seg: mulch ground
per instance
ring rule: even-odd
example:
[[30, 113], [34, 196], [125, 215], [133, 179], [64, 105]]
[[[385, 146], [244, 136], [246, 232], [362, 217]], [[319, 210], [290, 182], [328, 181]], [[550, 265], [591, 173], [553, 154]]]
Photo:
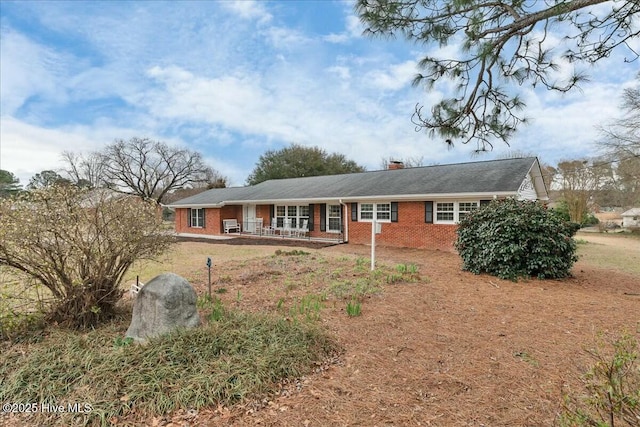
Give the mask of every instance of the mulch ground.
[[249, 237], [237, 237], [226, 239], [199, 238], [179, 236], [175, 239], [179, 242], [196, 242], [214, 244], [232, 245], [239, 246], [280, 246], [317, 249], [338, 245], [338, 243], [306, 240], [300, 240], [288, 238], [271, 238]]
[[[424, 281], [386, 286], [383, 292], [365, 300], [360, 317], [347, 318], [342, 304], [330, 305], [321, 311], [321, 323], [345, 348], [344, 354], [333, 363], [283, 389], [280, 395], [263, 402], [251, 402], [231, 408], [216, 408], [154, 420], [149, 424], [164, 425], [173, 422], [177, 425], [345, 426], [552, 426], [561, 407], [563, 386], [581, 391], [580, 378], [592, 361], [583, 349], [593, 346], [599, 333], [616, 337], [625, 330], [640, 339], [640, 281], [635, 277], [615, 272], [595, 269], [579, 262], [574, 268], [574, 277], [566, 280], [546, 281], [532, 280], [512, 282], [461, 271], [460, 259], [456, 254], [442, 251], [378, 248], [378, 259], [390, 265], [411, 262], [417, 264]], [[242, 290], [242, 309], [260, 309], [265, 297], [282, 286], [277, 277], [254, 274], [250, 280], [227, 283], [226, 303], [232, 304], [237, 291]], [[327, 258], [349, 255], [368, 257], [370, 248], [356, 245], [338, 245], [318, 249]], [[253, 244], [252, 238], [209, 242], [215, 244]]]

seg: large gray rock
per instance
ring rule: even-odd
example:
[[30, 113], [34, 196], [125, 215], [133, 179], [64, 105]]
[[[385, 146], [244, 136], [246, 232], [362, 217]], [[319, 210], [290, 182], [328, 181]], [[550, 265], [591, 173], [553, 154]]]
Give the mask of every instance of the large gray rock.
[[187, 280], [173, 273], [164, 273], [152, 279], [139, 292], [134, 303], [132, 320], [125, 337], [131, 337], [137, 342], [144, 342], [149, 338], [167, 333], [177, 328], [191, 328], [199, 326], [201, 322], [196, 307], [197, 295]]

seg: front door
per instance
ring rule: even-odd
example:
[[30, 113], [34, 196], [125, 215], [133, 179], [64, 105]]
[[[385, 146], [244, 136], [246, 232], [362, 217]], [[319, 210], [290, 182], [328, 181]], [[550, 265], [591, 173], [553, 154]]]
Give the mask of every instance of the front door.
[[256, 233], [256, 205], [244, 205], [243, 207], [244, 225], [243, 230], [250, 233]]

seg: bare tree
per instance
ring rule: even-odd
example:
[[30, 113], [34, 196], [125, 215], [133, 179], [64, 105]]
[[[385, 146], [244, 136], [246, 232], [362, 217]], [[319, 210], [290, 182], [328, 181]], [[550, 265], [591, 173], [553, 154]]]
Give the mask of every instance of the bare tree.
[[146, 200], [153, 200], [157, 203], [162, 203], [166, 195], [170, 192], [180, 188], [206, 184], [226, 185], [226, 179], [210, 167], [205, 164], [200, 153], [183, 148], [171, 147], [165, 143], [143, 138], [134, 138], [128, 141], [118, 140], [108, 146], [102, 151], [98, 155], [102, 165], [102, 181], [108, 188], [124, 193], [137, 195]]
[[571, 221], [578, 223], [582, 223], [591, 206], [595, 195], [598, 190], [606, 185], [608, 179], [611, 175], [611, 163], [597, 159], [594, 160], [582, 159], [580, 160], [569, 160], [558, 163], [557, 168], [556, 181], [559, 185], [561, 197], [567, 204], [568, 211]]
[[64, 151], [61, 156], [62, 160], [65, 165], [63, 171], [73, 183], [79, 187], [86, 188], [97, 188], [102, 185], [103, 171], [103, 164], [98, 153], [90, 153], [86, 155], [79, 154], [68, 151]]
[[[616, 167], [612, 179], [615, 183], [613, 190], [617, 194], [618, 206], [633, 206], [640, 203], [640, 86], [624, 89], [621, 105], [622, 115], [605, 126], [600, 127], [602, 137], [598, 142], [606, 157]], [[640, 74], [638, 74], [638, 84], [640, 84]]]
[[370, 35], [394, 36], [401, 35], [426, 47], [440, 48], [451, 45], [461, 45], [457, 52], [450, 57], [425, 55], [419, 63], [422, 73], [415, 76], [414, 85], [422, 85], [430, 91], [442, 80], [448, 80], [456, 90], [453, 96], [443, 99], [432, 107], [429, 115], [418, 103], [412, 119], [417, 128], [437, 133], [450, 145], [456, 140], [466, 143], [473, 141], [477, 142], [477, 151], [492, 148], [491, 140], [497, 138], [506, 142], [526, 119], [520, 114], [525, 102], [511, 89], [526, 82], [562, 92], [570, 91], [587, 78], [576, 70], [566, 80], [551, 49], [559, 47], [548, 41], [551, 29], [565, 36], [560, 42], [560, 48], [564, 50], [563, 59], [571, 63], [593, 64], [608, 57], [619, 48], [626, 49], [625, 62], [632, 62], [639, 57], [629, 43], [640, 34], [638, 22], [640, 3], [636, 0], [541, 0], [531, 1], [501, 0], [356, 0], [356, 11]]
[[[603, 138], [597, 143], [609, 154], [624, 158], [640, 156], [640, 87], [628, 88], [624, 90], [621, 104], [622, 116], [611, 123], [600, 128]], [[640, 74], [638, 74], [638, 82], [640, 85]]]

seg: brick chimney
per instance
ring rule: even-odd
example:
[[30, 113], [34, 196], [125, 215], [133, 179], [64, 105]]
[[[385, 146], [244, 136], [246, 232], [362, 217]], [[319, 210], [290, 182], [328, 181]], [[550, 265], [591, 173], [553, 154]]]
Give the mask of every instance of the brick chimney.
[[388, 166], [388, 170], [392, 170], [403, 169], [404, 167], [404, 163], [401, 161], [393, 161], [393, 160], [389, 162]]

